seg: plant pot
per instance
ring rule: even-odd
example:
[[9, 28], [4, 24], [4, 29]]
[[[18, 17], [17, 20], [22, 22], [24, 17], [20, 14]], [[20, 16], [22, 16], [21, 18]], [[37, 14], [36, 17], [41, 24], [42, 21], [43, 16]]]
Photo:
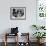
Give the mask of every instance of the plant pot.
[[44, 40], [46, 39], [40, 39], [40, 43], [44, 43]]
[[45, 39], [39, 39], [36, 41], [40, 44], [43, 43]]
[[37, 43], [40, 43], [40, 39], [37, 39]]

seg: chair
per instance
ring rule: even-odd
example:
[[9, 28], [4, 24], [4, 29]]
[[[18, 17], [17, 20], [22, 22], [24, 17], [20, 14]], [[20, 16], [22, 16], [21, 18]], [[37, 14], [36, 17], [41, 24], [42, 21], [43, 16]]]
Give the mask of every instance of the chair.
[[12, 36], [17, 36], [17, 38], [15, 38], [16, 42], [16, 46], [18, 46], [18, 33], [17, 35], [15, 34], [11, 35], [13, 34], [6, 33], [5, 36], [5, 46], [9, 45], [8, 44], [7, 39], [11, 37]]
[[17, 40], [16, 42], [16, 46], [18, 46], [18, 31], [18, 27], [14, 28], [11, 28], [11, 33], [5, 33], [5, 46], [9, 45], [8, 44], [7, 39], [8, 38], [12, 37], [13, 39], [13, 36], [17, 36], [17, 38], [14, 39]]
[[[21, 36], [22, 38], [20, 40], [23, 40], [21, 42], [19, 42], [19, 46], [30, 46], [30, 42], [29, 42], [29, 33], [21, 33]], [[25, 39], [25, 40], [24, 39]], [[24, 40], [24, 41], [23, 41]]]

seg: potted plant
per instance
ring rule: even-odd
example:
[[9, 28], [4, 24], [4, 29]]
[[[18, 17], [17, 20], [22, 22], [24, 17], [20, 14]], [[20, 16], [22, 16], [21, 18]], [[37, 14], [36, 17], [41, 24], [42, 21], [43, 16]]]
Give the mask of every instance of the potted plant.
[[38, 42], [40, 43], [40, 41], [42, 38], [46, 38], [43, 36], [46, 36], [45, 34], [46, 34], [45, 32], [35, 32], [33, 35], [36, 37]]

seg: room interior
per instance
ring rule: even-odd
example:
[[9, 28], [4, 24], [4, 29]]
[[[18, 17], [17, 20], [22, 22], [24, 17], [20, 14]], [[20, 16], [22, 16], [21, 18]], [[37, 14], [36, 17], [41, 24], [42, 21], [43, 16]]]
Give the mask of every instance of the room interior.
[[0, 0], [0, 46], [46, 46], [46, 0]]

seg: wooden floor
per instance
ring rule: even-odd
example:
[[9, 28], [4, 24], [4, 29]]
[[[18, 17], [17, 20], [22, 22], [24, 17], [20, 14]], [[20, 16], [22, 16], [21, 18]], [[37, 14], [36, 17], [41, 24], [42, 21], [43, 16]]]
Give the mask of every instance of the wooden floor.
[[[9, 45], [6, 46], [15, 46], [15, 43], [11, 43], [13, 42], [7, 44]], [[32, 43], [34, 42], [30, 43], [31, 45], [29, 46], [37, 46], [37, 43]], [[3, 41], [2, 44], [0, 41], [0, 46], [4, 46], [4, 45]], [[41, 46], [46, 46], [46, 44], [45, 42], [44, 45]]]

